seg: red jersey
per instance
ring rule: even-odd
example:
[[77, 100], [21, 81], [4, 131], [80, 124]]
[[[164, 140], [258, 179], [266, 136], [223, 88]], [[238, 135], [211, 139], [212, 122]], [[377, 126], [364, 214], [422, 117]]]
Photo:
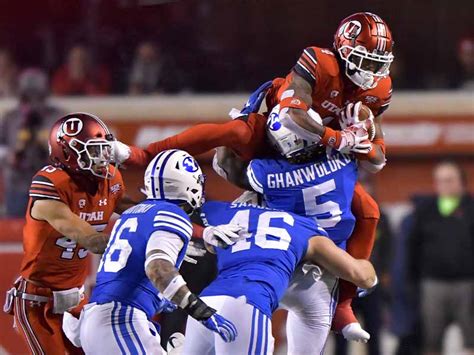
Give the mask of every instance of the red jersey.
[[343, 108], [349, 103], [354, 103], [360, 101], [371, 109], [374, 115], [377, 116], [384, 112], [388, 107], [390, 103], [392, 90], [392, 86], [390, 77], [385, 77], [379, 80], [376, 87], [368, 90], [364, 90], [351, 82], [341, 68], [335, 53], [332, 50], [318, 47], [308, 47], [303, 52], [296, 64], [281, 86], [278, 92], [279, 98], [293, 80], [294, 72], [305, 79], [312, 87], [312, 109], [319, 113], [323, 120], [323, 124], [337, 127], [338, 119], [333, 119], [338, 116]]
[[[341, 70], [336, 56], [331, 50], [315, 47], [310, 47], [305, 49], [292, 71], [285, 79], [277, 78], [273, 80], [273, 85], [268, 92], [266, 97], [267, 107], [270, 111], [278, 102], [281, 96], [293, 79], [295, 73], [301, 76], [312, 85], [312, 107], [323, 119], [323, 124], [335, 129], [339, 129], [338, 119], [335, 119], [347, 103], [361, 101], [371, 109], [374, 115], [378, 116], [388, 108], [390, 102], [392, 89], [390, 77], [381, 78], [376, 87], [368, 90], [364, 90], [354, 85]], [[157, 142], [152, 143], [144, 150], [132, 146], [131, 158], [125, 163], [132, 165], [146, 166], [156, 154], [167, 149], [182, 149], [187, 151], [192, 155], [201, 154], [213, 148], [224, 146], [231, 148], [241, 159], [246, 160], [261, 156], [267, 151], [266, 134], [266, 116], [258, 114], [252, 114], [248, 116], [223, 123], [213, 124], [209, 123], [196, 125], [176, 135]]]
[[33, 177], [29, 193], [29, 201], [26, 216], [26, 222], [23, 232], [23, 240], [24, 254], [21, 266], [21, 275], [25, 278], [55, 290], [62, 290], [82, 286], [86, 280], [89, 262], [88, 251], [67, 237], [63, 236], [52, 227], [48, 222], [34, 219], [31, 215], [31, 209], [35, 201], [41, 199], [48, 199], [63, 202], [76, 214], [89, 223], [98, 231], [104, 230], [117, 205], [124, 193], [124, 185], [120, 172], [115, 169], [115, 175], [111, 180], [100, 179], [96, 193], [88, 192], [67, 174], [64, 170], [50, 166], [46, 166]]

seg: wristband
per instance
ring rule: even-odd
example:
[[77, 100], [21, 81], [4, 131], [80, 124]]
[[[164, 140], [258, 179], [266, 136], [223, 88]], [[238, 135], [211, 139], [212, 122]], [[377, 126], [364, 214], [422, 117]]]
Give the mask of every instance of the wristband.
[[173, 300], [172, 299], [177, 292], [182, 286], [186, 285], [185, 281], [181, 275], [178, 275], [172, 279], [169, 283], [165, 290], [162, 292], [163, 296], [169, 300]]
[[376, 138], [374, 139], [373, 139], [372, 143], [377, 145], [380, 146], [381, 149], [384, 155], [386, 154], [386, 150], [384, 140], [383, 138]]
[[310, 107], [300, 99], [295, 97], [289, 97], [282, 99], [280, 102], [280, 111], [284, 108], [292, 108], [301, 109], [307, 112]]
[[188, 305], [182, 309], [189, 315], [195, 319], [199, 321], [204, 321], [210, 318], [217, 311], [210, 307], [194, 294], [192, 292], [188, 297]]
[[320, 142], [324, 145], [329, 147], [336, 148], [340, 146], [342, 138], [340, 131], [337, 131], [332, 129], [328, 127], [325, 127], [325, 130]]

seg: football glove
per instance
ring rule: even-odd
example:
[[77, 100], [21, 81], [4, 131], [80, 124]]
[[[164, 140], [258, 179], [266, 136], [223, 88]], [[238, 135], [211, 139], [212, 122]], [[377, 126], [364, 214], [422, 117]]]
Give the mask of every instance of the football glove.
[[216, 313], [215, 313], [206, 320], [200, 322], [205, 326], [205, 327], [214, 332], [218, 333], [224, 342], [228, 343], [234, 341], [237, 336], [237, 330], [233, 323]]
[[243, 108], [239, 111], [238, 109], [233, 108], [229, 114], [232, 119], [235, 119], [242, 116], [248, 115], [251, 113], [258, 113], [263, 100], [268, 90], [272, 85], [272, 81], [268, 81], [263, 84], [250, 95], [246, 103]]
[[177, 305], [172, 302], [164, 297], [161, 293], [158, 293], [158, 298], [160, 301], [160, 306], [156, 313], [171, 313], [177, 309], [178, 308]]
[[210, 226], [206, 227], [203, 232], [203, 238], [205, 242], [215, 247], [226, 248], [233, 245], [242, 238], [238, 233], [242, 228], [241, 226], [232, 224], [225, 224], [227, 225]]
[[130, 157], [131, 151], [130, 147], [123, 143], [117, 140], [111, 142], [111, 148], [112, 161], [118, 164], [122, 164], [124, 162]]
[[342, 130], [343, 129], [357, 125], [367, 130], [367, 132], [371, 132], [372, 136], [369, 135], [369, 140], [373, 139], [375, 134], [375, 130], [372, 126], [374, 125], [374, 117], [372, 112], [370, 110], [370, 116], [365, 120], [361, 121], [359, 117], [360, 109], [362, 105], [361, 101], [354, 104], [350, 103], [341, 111], [340, 116], [339, 122]]
[[354, 150], [354, 152], [364, 152], [366, 154], [371, 148], [371, 143], [368, 139], [368, 134], [366, 129], [357, 125], [345, 128], [341, 132], [341, 140], [339, 146], [334, 147], [339, 151], [343, 153], [348, 153]]
[[175, 332], [169, 337], [166, 350], [167, 350], [167, 355], [180, 355], [182, 352], [184, 346], [185, 338], [183, 334], [178, 332]]
[[188, 244], [186, 251], [186, 254], [183, 260], [186, 262], [193, 264], [197, 264], [198, 261], [193, 258], [198, 257], [203, 257], [206, 253], [207, 252], [202, 242], [200, 243], [193, 240], [191, 240]]
[[233, 323], [216, 313], [216, 310], [210, 307], [194, 294], [190, 294], [187, 306], [183, 308], [189, 315], [201, 323], [210, 330], [219, 334], [225, 343], [234, 341], [237, 336], [237, 330]]
[[342, 329], [342, 333], [345, 339], [349, 341], [354, 341], [363, 343], [367, 343], [370, 338], [370, 334], [363, 329], [359, 323], [351, 323], [347, 325]]

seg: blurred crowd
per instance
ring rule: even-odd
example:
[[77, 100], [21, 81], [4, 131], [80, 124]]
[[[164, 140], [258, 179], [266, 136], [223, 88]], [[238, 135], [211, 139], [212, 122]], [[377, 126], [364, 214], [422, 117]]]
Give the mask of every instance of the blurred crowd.
[[[185, 64], [181, 64], [169, 51], [164, 51], [157, 41], [146, 40], [140, 43], [134, 49], [134, 54], [127, 65], [118, 68], [99, 62], [90, 47], [83, 43], [77, 43], [68, 48], [59, 67], [49, 70], [43, 70], [47, 78], [48, 91], [57, 96], [89, 96], [119, 94], [138, 95], [148, 95], [164, 93], [194, 92], [207, 91], [251, 90], [253, 87], [242, 82], [242, 77], [237, 77], [233, 80], [224, 79], [229, 76], [227, 68], [220, 68], [223, 72], [219, 73], [216, 67], [212, 81], [208, 82], [196, 73], [197, 68], [190, 70]], [[474, 91], [474, 38], [462, 38], [459, 42], [457, 55], [458, 65], [450, 77], [441, 77], [436, 81], [426, 82], [426, 88], [454, 88]], [[19, 88], [19, 79], [21, 74], [25, 69], [18, 64], [12, 52], [6, 48], [0, 48], [0, 98], [14, 96], [20, 93]], [[391, 76], [396, 88], [410, 88], [410, 80], [405, 75], [405, 64], [402, 57], [397, 57], [391, 67]], [[223, 82], [215, 82], [220, 77], [224, 77]]]

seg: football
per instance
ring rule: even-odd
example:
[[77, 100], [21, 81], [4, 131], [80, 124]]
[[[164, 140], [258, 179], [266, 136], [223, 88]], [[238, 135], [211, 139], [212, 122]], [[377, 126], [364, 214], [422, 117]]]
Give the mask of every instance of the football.
[[[373, 114], [370, 108], [362, 104], [359, 110], [359, 120], [362, 121], [366, 120], [367, 119], [372, 116], [373, 118]], [[372, 141], [374, 139], [375, 135], [375, 126], [373, 125], [371, 125], [368, 131], [369, 135], [369, 139]]]

